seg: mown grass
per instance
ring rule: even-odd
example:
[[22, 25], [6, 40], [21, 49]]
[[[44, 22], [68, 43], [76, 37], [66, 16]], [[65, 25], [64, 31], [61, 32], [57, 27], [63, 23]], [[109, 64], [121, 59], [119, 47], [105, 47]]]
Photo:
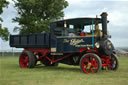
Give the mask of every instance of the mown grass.
[[81, 72], [79, 66], [72, 66], [61, 64], [60, 63], [58, 67], [46, 67], [42, 65], [43, 66], [36, 66], [35, 68], [31, 69], [21, 69], [19, 66], [18, 62], [18, 58], [14, 58], [15, 57], [11, 58], [0, 58], [0, 85], [127, 85], [128, 83], [128, 57], [125, 57], [119, 58], [120, 64], [120, 66], [118, 70], [116, 71], [102, 71], [98, 73], [92, 74], [85, 74]]

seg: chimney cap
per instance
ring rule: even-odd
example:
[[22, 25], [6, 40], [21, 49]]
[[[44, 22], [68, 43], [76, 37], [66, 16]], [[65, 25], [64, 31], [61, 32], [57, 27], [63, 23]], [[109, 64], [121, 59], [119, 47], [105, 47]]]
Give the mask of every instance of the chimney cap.
[[107, 12], [103, 12], [100, 16], [108, 16]]

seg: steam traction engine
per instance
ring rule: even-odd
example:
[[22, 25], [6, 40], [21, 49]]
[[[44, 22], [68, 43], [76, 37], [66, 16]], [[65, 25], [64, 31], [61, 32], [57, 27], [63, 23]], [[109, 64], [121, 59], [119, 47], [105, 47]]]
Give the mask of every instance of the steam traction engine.
[[[20, 48], [24, 48], [24, 49], [19, 58], [19, 64], [21, 68], [33, 68], [37, 63], [39, 61], [46, 66], [56, 66], [60, 63], [62, 63], [70, 65], [80, 65], [80, 68], [82, 72], [87, 73], [94, 73], [98, 72], [102, 69], [106, 70], [116, 70], [118, 67], [118, 59], [114, 51], [114, 47], [110, 40], [109, 41], [110, 36], [107, 31], [107, 22], [108, 24], [107, 17], [107, 12], [106, 14], [105, 12], [101, 14], [101, 18], [77, 18], [62, 20], [51, 23], [50, 28], [50, 33], [31, 34], [23, 35], [10, 35], [10, 46], [13, 47]], [[102, 24], [102, 29], [99, 29], [99, 24]]]

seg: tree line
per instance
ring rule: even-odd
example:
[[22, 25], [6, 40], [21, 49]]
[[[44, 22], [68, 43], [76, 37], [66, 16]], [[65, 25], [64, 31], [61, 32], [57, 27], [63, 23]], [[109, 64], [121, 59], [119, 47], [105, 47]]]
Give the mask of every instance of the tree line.
[[[67, 7], [68, 6], [68, 2], [64, 0], [11, 0], [14, 2], [14, 6], [17, 12], [18, 16], [17, 16], [11, 20], [15, 23], [16, 22], [18, 22], [18, 26], [14, 27], [14, 32], [19, 32], [20, 35], [24, 34], [39, 33], [44, 32], [42, 31], [49, 32], [50, 28], [50, 23], [56, 20], [60, 19], [64, 17], [64, 13], [63, 9]], [[2, 28], [2, 26], [1, 22], [3, 22], [2, 18], [0, 16], [0, 38], [2, 38], [4, 40], [8, 40], [9, 31], [8, 30], [6, 27]], [[9, 2], [5, 0], [0, 0], [0, 15], [2, 14], [4, 10], [2, 9], [8, 6], [9, 4]]]

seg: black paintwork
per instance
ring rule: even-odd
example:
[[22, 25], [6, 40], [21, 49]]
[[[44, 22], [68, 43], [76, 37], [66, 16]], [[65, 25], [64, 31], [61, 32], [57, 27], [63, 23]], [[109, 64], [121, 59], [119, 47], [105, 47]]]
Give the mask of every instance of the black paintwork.
[[[92, 37], [59, 37], [55, 40], [57, 40], [57, 45], [56, 43], [57, 47], [57, 52], [60, 53], [70, 53], [79, 52], [79, 48], [85, 48], [89, 47], [92, 48]], [[100, 38], [96, 37], [94, 38], [96, 43], [98, 41], [99, 41]]]
[[60, 20], [53, 23], [62, 24], [64, 24], [64, 21], [67, 21], [65, 22], [71, 25], [75, 25], [77, 24], [82, 25], [80, 24], [85, 25], [91, 25], [93, 20], [95, 24], [95, 22], [99, 23], [102, 23], [102, 19], [100, 18], [72, 18], [74, 19], [70, 19]]
[[[58, 49], [55, 51], [58, 53], [68, 53], [79, 52], [79, 48], [83, 48], [92, 47], [92, 37], [83, 37], [79, 36], [73, 37], [65, 36], [61, 36], [57, 37], [54, 33], [54, 29], [56, 28], [56, 23], [52, 23], [51, 26], [51, 32], [49, 33], [36, 34], [22, 35], [10, 35], [10, 45], [11, 47], [22, 48], [54, 48]], [[75, 45], [71, 45], [71, 41], [74, 40], [74, 42], [80, 41], [82, 42], [80, 42]], [[100, 38], [96, 37], [98, 38], [94, 38], [96, 43], [98, 41], [99, 41]], [[69, 41], [66, 44], [65, 40]]]
[[22, 48], [49, 48], [50, 46], [50, 38], [48, 37], [50, 37], [49, 33], [43, 33], [41, 34], [36, 34], [22, 35], [10, 35], [10, 45], [11, 47]]
[[[100, 16], [102, 16], [102, 18], [78, 18], [63, 20], [57, 21], [50, 24], [50, 33], [33, 34], [27, 35], [10, 35], [10, 45], [11, 47], [22, 48], [47, 48], [51, 49], [52, 48], [56, 48], [56, 53], [74, 53], [79, 52], [79, 48], [89, 48], [87, 47], [93, 48], [95, 43], [102, 40], [103, 41], [108, 39], [104, 37], [107, 35], [107, 15], [108, 14], [104, 13]], [[66, 20], [66, 23], [73, 25], [74, 25], [75, 29], [76, 30], [77, 30], [76, 28], [81, 27], [83, 30], [83, 26], [86, 25], [92, 25], [92, 21], [93, 19], [93, 24], [97, 22], [98, 24], [101, 23], [102, 23], [103, 38], [100, 39], [99, 37], [95, 37], [94, 40], [94, 44], [92, 44], [92, 36], [90, 37], [82, 37], [78, 36], [74, 37], [66, 36], [61, 34], [60, 36], [56, 36], [54, 32], [55, 32], [55, 30], [59, 32], [62, 31], [62, 32], [65, 30], [58, 30], [56, 29], [58, 24], [64, 25]], [[74, 40], [75, 44], [75, 45], [70, 43], [72, 42], [70, 41]], [[68, 26], [67, 28], [61, 27], [63, 29], [68, 29]], [[102, 47], [104, 47], [103, 45]]]
[[107, 37], [107, 13], [105, 12], [101, 14], [102, 20], [102, 26], [103, 36], [102, 37], [106, 39]]
[[[98, 42], [100, 42], [100, 48], [98, 49], [101, 54], [111, 55], [113, 53], [114, 47], [110, 41], [108, 40], [107, 33], [107, 22], [108, 24], [107, 17], [107, 13], [103, 13], [101, 16], [103, 17], [101, 18], [78, 18], [63, 20], [57, 21], [50, 24], [50, 33], [31, 34], [27, 35], [10, 35], [10, 45], [11, 47], [22, 48], [50, 48], [48, 49], [55, 48], [56, 50], [57, 51], [52, 53], [63, 53], [63, 55], [55, 55], [54, 57], [55, 60], [59, 59], [69, 54], [73, 54], [72, 55], [66, 58], [59, 61], [57, 61], [65, 64], [74, 65], [79, 65], [79, 63], [81, 56], [85, 53], [80, 53], [79, 50], [79, 48], [93, 48], [95, 43]], [[100, 37], [94, 37], [94, 43], [92, 42], [93, 38], [92, 37], [94, 36], [87, 37], [83, 37], [79, 35], [74, 37], [73, 35], [73, 37], [65, 35], [63, 35], [63, 32], [66, 30], [70, 31], [68, 32], [76, 33], [77, 28], [79, 28], [83, 29], [85, 27], [83, 26], [90, 25], [95, 24], [95, 23], [99, 24], [102, 23], [102, 30], [103, 34], [102, 38]], [[75, 30], [68, 30], [69, 26], [70, 25], [74, 25]], [[65, 20], [67, 24], [68, 22], [66, 29], [64, 26], [65, 22]], [[52, 59], [53, 57], [49, 54], [48, 54], [50, 59]], [[56, 36], [55, 31], [56, 31], [58, 33], [62, 33], [57, 35]], [[58, 24], [62, 25], [61, 27], [57, 27]], [[93, 36], [93, 33], [92, 34]]]

